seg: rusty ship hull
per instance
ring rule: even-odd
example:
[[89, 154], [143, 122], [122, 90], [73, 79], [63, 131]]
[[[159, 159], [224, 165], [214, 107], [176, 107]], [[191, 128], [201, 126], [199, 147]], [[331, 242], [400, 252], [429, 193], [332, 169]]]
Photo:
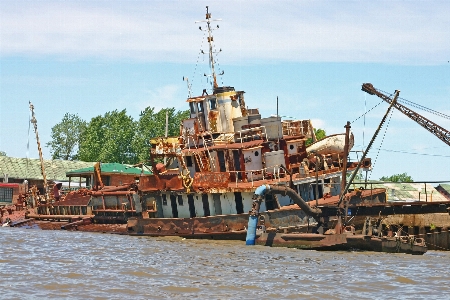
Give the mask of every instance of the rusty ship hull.
[[[230, 86], [219, 86], [216, 73], [215, 58], [211, 25], [213, 21], [207, 7], [205, 26], [199, 28], [207, 32], [211, 85], [198, 96], [189, 96], [186, 101], [190, 114], [188, 119], [182, 121], [178, 137], [150, 137], [149, 160], [141, 164], [142, 168], [146, 166], [152, 171], [152, 175], [143, 175], [136, 181], [120, 186], [104, 187], [101, 183], [101, 168], [96, 169], [93, 184], [96, 188], [81, 195], [74, 195], [72, 201], [40, 205], [28, 218], [66, 219], [69, 223], [63, 229], [101, 228], [100, 223], [119, 223], [122, 234], [157, 236], [178, 236], [188, 238], [232, 239], [245, 240], [250, 218], [258, 216], [257, 243], [267, 245], [282, 245], [291, 247], [320, 249], [325, 248], [348, 247], [350, 241], [338, 230], [332, 235], [327, 235], [323, 232], [333, 227], [332, 217], [347, 215], [352, 196], [344, 195], [345, 179], [347, 174], [359, 166], [361, 162], [348, 162], [347, 158], [354, 139], [347, 126], [347, 133], [334, 135], [318, 141], [310, 119], [284, 120], [278, 115], [262, 118], [258, 108], [249, 108], [244, 97], [245, 92]], [[384, 191], [360, 198], [354, 205], [364, 208], [383, 201]], [[291, 193], [268, 194], [255, 196], [256, 188], [266, 185], [279, 190], [284, 188]], [[371, 168], [371, 162], [369, 158], [364, 158], [364, 168]], [[77, 203], [78, 196], [84, 200]], [[347, 198], [341, 204], [342, 196]], [[364, 243], [365, 238], [357, 240]]]

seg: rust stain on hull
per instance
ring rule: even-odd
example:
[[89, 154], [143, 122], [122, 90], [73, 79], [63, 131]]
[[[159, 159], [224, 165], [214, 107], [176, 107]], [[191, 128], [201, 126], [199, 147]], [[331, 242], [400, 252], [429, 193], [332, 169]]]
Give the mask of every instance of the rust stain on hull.
[[160, 175], [142, 176], [140, 179], [139, 186], [139, 190], [143, 192], [160, 191], [165, 190], [170, 191], [180, 191], [184, 190], [183, 183], [181, 177], [177, 174], [158, 174]]
[[203, 191], [212, 188], [227, 188], [230, 180], [230, 174], [222, 172], [199, 172], [194, 175], [193, 187], [195, 191], [196, 190]]

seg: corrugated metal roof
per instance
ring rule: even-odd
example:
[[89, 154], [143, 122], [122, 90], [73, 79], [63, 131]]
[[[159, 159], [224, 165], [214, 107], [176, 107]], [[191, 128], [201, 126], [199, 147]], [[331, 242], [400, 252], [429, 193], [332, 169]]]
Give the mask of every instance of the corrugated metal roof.
[[[25, 158], [16, 158], [4, 156], [0, 156], [0, 176], [2, 177], [6, 174], [8, 174], [8, 178], [36, 180], [43, 180], [43, 176], [41, 174], [41, 165], [39, 159]], [[93, 166], [94, 162], [71, 161], [63, 160], [44, 160], [44, 163], [47, 180], [60, 181], [68, 181], [68, 177], [66, 177], [66, 172], [77, 169]]]
[[450, 184], [440, 184], [439, 186], [449, 193], [450, 193]]
[[[386, 190], [388, 201], [420, 201], [439, 201], [449, 201], [436, 190], [431, 184], [427, 183], [425, 192], [425, 183], [372, 183], [368, 182], [367, 189], [374, 188], [385, 188]], [[364, 182], [356, 182], [354, 187], [364, 187]]]
[[[101, 171], [102, 173], [111, 174], [118, 174], [116, 173], [125, 174], [132, 174], [139, 175], [142, 173], [142, 169], [140, 168], [133, 167], [130, 165], [115, 163], [102, 163], [101, 166]], [[90, 174], [94, 173], [94, 168], [95, 167], [91, 166], [90, 167], [73, 170], [66, 173], [67, 175], [71, 175]], [[147, 170], [144, 170], [144, 174], [148, 175], [153, 174]]]

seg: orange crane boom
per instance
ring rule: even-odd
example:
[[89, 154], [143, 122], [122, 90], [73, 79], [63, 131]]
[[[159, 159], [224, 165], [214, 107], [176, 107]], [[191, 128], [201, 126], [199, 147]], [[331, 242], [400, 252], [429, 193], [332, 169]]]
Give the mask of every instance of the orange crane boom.
[[[408, 117], [416, 122], [423, 127], [436, 136], [445, 143], [450, 146], [450, 131], [442, 127], [407, 107], [397, 102], [392, 105]], [[368, 94], [375, 95], [379, 97], [388, 103], [391, 104], [393, 100], [390, 97], [376, 89], [375, 89], [371, 83], [364, 83], [362, 86], [362, 90], [368, 93]]]

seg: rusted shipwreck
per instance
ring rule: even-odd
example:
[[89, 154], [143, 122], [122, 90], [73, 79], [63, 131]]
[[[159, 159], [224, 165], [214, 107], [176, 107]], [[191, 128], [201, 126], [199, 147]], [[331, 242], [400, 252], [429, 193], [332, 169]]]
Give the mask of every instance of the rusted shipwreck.
[[[208, 93], [205, 88], [200, 96], [190, 97], [186, 100], [191, 116], [180, 124], [180, 135], [175, 137], [156, 137], [151, 139], [150, 160], [144, 164], [151, 168], [152, 174], [141, 174], [137, 180], [127, 184], [101, 187], [97, 183], [95, 189], [83, 194], [86, 209], [80, 208], [79, 218], [71, 219], [65, 230], [92, 223], [127, 223], [123, 233], [134, 235], [163, 236], [176, 236], [191, 238], [248, 240], [249, 226], [255, 227], [254, 240], [256, 244], [316, 249], [348, 249], [352, 247], [378, 251], [398, 251], [419, 254], [426, 252], [426, 246], [420, 239], [408, 238], [408, 243], [400, 237], [384, 236], [382, 227], [367, 226], [359, 236], [346, 221], [356, 211], [361, 216], [392, 215], [392, 207], [386, 205], [385, 190], [357, 191], [347, 193], [348, 185], [345, 180], [348, 172], [360, 168], [369, 169], [371, 165], [370, 157], [354, 162], [347, 161], [348, 154], [353, 144], [353, 136], [348, 125], [345, 133], [330, 136], [317, 142], [311, 120], [283, 120], [278, 115], [262, 118], [257, 108], [248, 108], [244, 98], [245, 93], [230, 86], [218, 86], [216, 76], [211, 28], [211, 16], [207, 7], [206, 26], [212, 82], [212, 92]], [[447, 211], [447, 205], [426, 207], [410, 204], [395, 209], [404, 213], [415, 211], [422, 213]], [[39, 211], [40, 219], [55, 213], [54, 206], [47, 206]], [[101, 167], [93, 180], [97, 182], [101, 179]], [[269, 187], [270, 192], [258, 193], [263, 187]], [[309, 138], [314, 143], [307, 145]]]
[[[345, 165], [344, 146], [349, 150], [353, 144], [353, 135], [347, 133], [347, 144], [337, 135], [317, 142], [311, 120], [282, 120], [278, 115], [262, 118], [258, 108], [249, 108], [244, 98], [245, 92], [230, 86], [217, 86], [211, 26], [211, 15], [208, 10], [205, 19], [210, 62], [212, 93], [204, 89], [200, 96], [190, 97], [186, 100], [190, 111], [190, 117], [182, 122], [179, 137], [159, 137], [151, 139], [150, 159], [148, 163], [151, 167], [153, 175], [140, 177], [137, 189], [141, 200], [141, 216], [128, 219], [127, 227], [129, 234], [162, 235], [174, 235], [197, 238], [220, 238], [245, 239], [248, 224], [249, 212], [253, 207], [256, 187], [267, 184], [292, 188], [305, 201], [339, 195], [341, 190], [341, 176], [356, 166], [356, 162]], [[286, 211], [279, 209], [292, 203], [292, 198], [284, 194], [273, 195], [268, 193], [260, 204], [260, 209], [266, 217], [264, 224], [279, 228], [316, 221], [301, 209]], [[366, 167], [370, 167], [370, 159], [366, 159]], [[307, 147], [307, 139], [314, 141]]]

